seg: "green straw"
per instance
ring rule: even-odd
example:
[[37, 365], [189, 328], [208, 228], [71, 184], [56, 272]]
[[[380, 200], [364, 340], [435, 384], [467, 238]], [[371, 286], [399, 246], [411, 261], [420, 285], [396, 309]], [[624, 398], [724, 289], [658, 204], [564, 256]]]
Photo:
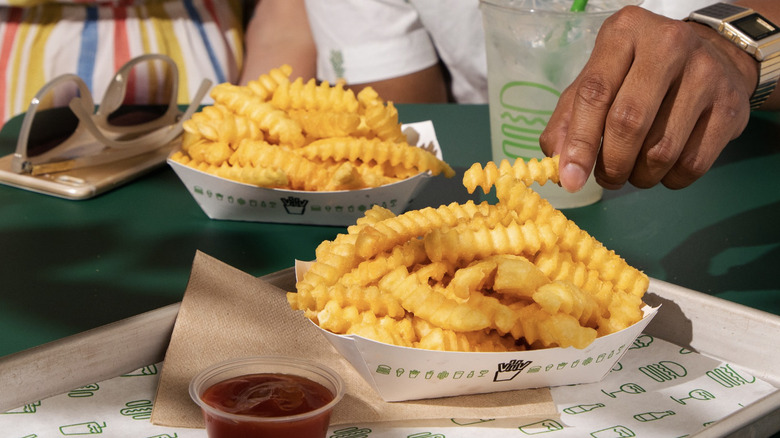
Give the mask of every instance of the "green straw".
[[574, 1], [570, 10], [572, 12], [582, 12], [585, 10], [588, 0], [574, 0]]

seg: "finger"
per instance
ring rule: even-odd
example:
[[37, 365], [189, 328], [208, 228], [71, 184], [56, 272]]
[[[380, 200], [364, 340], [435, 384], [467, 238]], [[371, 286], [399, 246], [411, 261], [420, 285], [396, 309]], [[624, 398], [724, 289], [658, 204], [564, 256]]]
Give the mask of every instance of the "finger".
[[691, 135], [701, 110], [695, 109], [695, 105], [679, 96], [679, 89], [674, 89], [665, 99], [639, 153], [628, 181], [633, 185], [640, 188], [648, 188], [658, 184], [669, 171], [677, 160]]
[[[703, 145], [703, 140], [706, 135], [707, 128], [710, 124], [711, 116], [711, 112], [705, 112], [697, 122], [695, 127], [684, 148], [679, 157], [667, 173], [661, 180], [662, 184], [671, 189], [680, 189], [688, 186], [705, 173], [711, 166], [714, 161], [714, 157], [710, 160], [705, 152]], [[720, 151], [725, 147], [725, 142], [720, 141], [722, 144], [715, 145], [711, 144], [707, 147], [713, 147]]]
[[566, 136], [569, 127], [569, 123], [571, 116], [571, 110], [573, 102], [573, 97], [572, 88], [568, 87], [561, 95], [556, 105], [556, 107], [539, 139], [542, 150], [549, 157], [560, 155], [563, 149]]
[[723, 99], [717, 100], [712, 109], [704, 112], [697, 122], [679, 157], [669, 171], [661, 180], [662, 184], [671, 189], [679, 189], [687, 187], [706, 173], [712, 166], [717, 158], [730, 141], [739, 136], [746, 126], [749, 118], [746, 101], [741, 106], [737, 103], [741, 100], [736, 96], [730, 96]]
[[633, 172], [652, 127], [659, 122], [656, 118], [661, 117], [663, 122], [663, 114], [660, 110], [663, 104], [674, 102], [674, 93], [685, 72], [685, 66], [688, 59], [685, 50], [680, 50], [679, 41], [685, 41], [685, 36], [691, 34], [690, 30], [684, 22], [665, 21], [656, 26], [656, 38], [651, 42], [641, 39], [636, 50], [636, 58], [616, 97], [606, 121], [602, 148], [596, 170], [596, 179], [606, 188], [616, 189], [625, 184]]
[[610, 27], [611, 20], [607, 20], [597, 38], [596, 44], [590, 59], [571, 87], [571, 110], [566, 138], [560, 151], [560, 181], [562, 186], [570, 192], [579, 190], [584, 184], [593, 167], [600, 148], [606, 118], [612, 103], [632, 62], [633, 56], [633, 44], [625, 41], [624, 37]]
[[648, 188], [660, 183], [675, 164], [686, 146], [701, 115], [712, 102], [711, 96], [714, 86], [708, 85], [715, 66], [707, 62], [690, 62], [678, 81], [672, 85], [642, 146], [629, 180], [635, 187]]
[[671, 188], [683, 188], [691, 184], [709, 169], [728, 142], [741, 134], [749, 119], [749, 87], [738, 87], [740, 79], [738, 70], [705, 45], [702, 50], [695, 51], [691, 57], [672, 100], [669, 96], [661, 112], [666, 118], [660, 117], [649, 135], [631, 178], [631, 183], [639, 187], [648, 187], [660, 181]]

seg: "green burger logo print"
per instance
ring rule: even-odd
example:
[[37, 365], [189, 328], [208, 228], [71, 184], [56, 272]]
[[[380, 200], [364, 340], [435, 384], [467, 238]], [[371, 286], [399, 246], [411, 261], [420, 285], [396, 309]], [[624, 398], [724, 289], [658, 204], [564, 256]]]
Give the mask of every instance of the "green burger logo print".
[[518, 81], [505, 83], [499, 94], [502, 110], [500, 115], [503, 153], [513, 159], [520, 158], [527, 159], [539, 157], [539, 138], [546, 126], [560, 96], [560, 92], [548, 86], [532, 82]]

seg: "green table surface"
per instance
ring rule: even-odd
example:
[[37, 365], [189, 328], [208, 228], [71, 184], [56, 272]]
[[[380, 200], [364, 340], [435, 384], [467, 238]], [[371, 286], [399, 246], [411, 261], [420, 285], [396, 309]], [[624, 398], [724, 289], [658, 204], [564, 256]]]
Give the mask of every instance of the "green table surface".
[[[182, 300], [195, 252], [199, 250], [253, 275], [259, 276], [292, 266], [294, 259], [313, 259], [315, 246], [345, 230], [341, 227], [310, 226], [209, 220], [170, 168], [165, 166], [131, 183], [90, 200], [70, 201], [0, 185], [0, 357]], [[640, 190], [628, 186], [616, 191], [606, 191], [602, 200], [594, 205], [564, 211], [570, 219], [650, 276], [776, 314], [780, 314], [780, 133], [780, 117], [776, 114], [756, 112], [744, 134], [730, 145], [708, 173], [687, 189], [674, 191], [662, 187]], [[467, 193], [459, 181], [463, 171], [475, 162], [484, 163], [491, 160], [488, 109], [486, 105], [398, 105], [402, 123], [432, 119], [446, 159], [459, 173], [454, 179], [434, 178], [410, 208], [481, 198]], [[0, 156], [12, 153], [22, 120], [16, 117], [0, 130]]]

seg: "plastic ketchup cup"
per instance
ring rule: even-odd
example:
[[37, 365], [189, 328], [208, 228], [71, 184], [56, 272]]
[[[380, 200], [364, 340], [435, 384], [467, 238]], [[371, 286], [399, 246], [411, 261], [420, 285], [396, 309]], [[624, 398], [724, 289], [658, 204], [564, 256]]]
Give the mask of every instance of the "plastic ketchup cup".
[[296, 438], [322, 438], [326, 436], [332, 411], [344, 394], [344, 384], [340, 377], [332, 370], [313, 361], [297, 358], [273, 356], [265, 356], [236, 359], [220, 363], [206, 369], [193, 378], [189, 387], [190, 396], [200, 407], [203, 413], [209, 438], [227, 438], [234, 437], [257, 438], [275, 437]]

